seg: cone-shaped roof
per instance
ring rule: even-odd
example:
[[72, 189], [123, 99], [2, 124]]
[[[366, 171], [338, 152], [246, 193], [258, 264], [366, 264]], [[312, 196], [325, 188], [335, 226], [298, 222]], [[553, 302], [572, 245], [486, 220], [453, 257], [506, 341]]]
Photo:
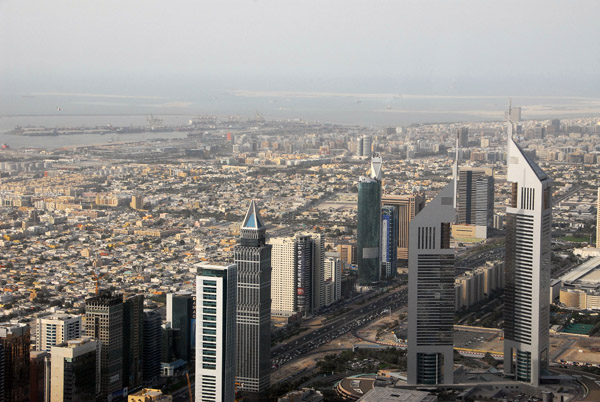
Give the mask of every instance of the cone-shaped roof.
[[257, 230], [263, 228], [264, 226], [255, 202], [256, 201], [252, 200], [249, 207], [242, 225], [242, 228], [247, 229], [255, 229]]

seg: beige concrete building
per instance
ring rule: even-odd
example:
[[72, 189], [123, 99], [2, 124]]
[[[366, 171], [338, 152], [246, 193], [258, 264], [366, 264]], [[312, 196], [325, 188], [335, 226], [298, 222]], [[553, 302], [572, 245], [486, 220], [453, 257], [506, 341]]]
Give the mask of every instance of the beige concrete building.
[[50, 398], [51, 402], [61, 402], [65, 400], [93, 400], [92, 397], [98, 395], [99, 388], [100, 361], [99, 357], [100, 343], [89, 336], [70, 340], [66, 343], [51, 347], [51, 373]]
[[36, 334], [36, 350], [49, 352], [52, 346], [60, 344], [72, 339], [79, 338], [82, 332], [82, 325], [81, 316], [64, 314], [56, 314], [46, 317], [37, 319], [35, 328]]
[[172, 396], [163, 394], [161, 390], [145, 388], [137, 392], [128, 396], [128, 402], [169, 402], [173, 400]]

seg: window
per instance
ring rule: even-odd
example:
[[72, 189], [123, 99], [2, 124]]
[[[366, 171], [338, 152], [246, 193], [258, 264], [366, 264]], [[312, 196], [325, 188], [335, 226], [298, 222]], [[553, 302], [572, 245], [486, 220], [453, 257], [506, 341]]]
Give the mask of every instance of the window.
[[212, 286], [216, 286], [216, 281], [208, 280], [203, 280], [203, 285]]
[[212, 308], [203, 308], [203, 313], [214, 314], [216, 314], [216, 309]]
[[203, 329], [203, 334], [214, 335], [216, 335], [216, 330], [214, 329], [205, 329], [207, 328]]

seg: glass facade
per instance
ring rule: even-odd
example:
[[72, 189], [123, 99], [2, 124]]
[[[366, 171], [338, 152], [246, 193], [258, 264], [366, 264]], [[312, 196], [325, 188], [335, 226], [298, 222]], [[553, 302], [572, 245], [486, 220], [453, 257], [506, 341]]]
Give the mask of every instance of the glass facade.
[[361, 178], [358, 187], [358, 207], [357, 236], [358, 284], [364, 286], [368, 286], [378, 283], [380, 279], [381, 261], [380, 243], [381, 231], [381, 182], [375, 179]]

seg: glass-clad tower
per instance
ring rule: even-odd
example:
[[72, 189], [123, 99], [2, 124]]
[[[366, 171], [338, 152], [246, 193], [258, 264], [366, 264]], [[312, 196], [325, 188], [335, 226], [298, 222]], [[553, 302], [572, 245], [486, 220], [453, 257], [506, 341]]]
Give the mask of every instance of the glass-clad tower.
[[223, 266], [199, 264], [196, 279], [196, 306], [197, 312], [196, 327], [196, 360], [195, 393], [196, 401], [229, 402], [235, 399], [236, 342], [236, 320], [237, 268], [235, 264]]
[[549, 340], [549, 296], [551, 261], [552, 181], [531, 158], [527, 156], [512, 138], [513, 124], [509, 120], [508, 133], [507, 181], [512, 185], [512, 193], [509, 205], [506, 210], [506, 240], [504, 306], [504, 373], [510, 375], [515, 374], [517, 379], [538, 387], [540, 374], [548, 366]]
[[357, 224], [358, 270], [358, 284], [361, 286], [369, 286], [377, 284], [380, 280], [381, 268], [381, 195], [382, 161], [381, 156], [377, 153], [372, 153], [371, 166], [369, 177], [360, 176], [359, 180], [358, 189], [358, 220]]
[[398, 210], [393, 206], [382, 206], [382, 233], [381, 242], [382, 274], [387, 278], [392, 278], [396, 275], [397, 267], [398, 220]]
[[409, 265], [408, 324], [408, 372], [407, 381], [408, 385], [427, 384], [453, 384], [453, 333], [455, 298], [454, 279], [454, 251], [450, 247], [450, 224], [455, 221], [454, 195], [454, 182], [450, 182], [410, 223], [409, 228], [410, 238], [408, 260]]
[[237, 341], [236, 380], [238, 384], [238, 389], [254, 393], [263, 393], [269, 388], [271, 365], [270, 361], [271, 335], [271, 245], [266, 243], [266, 236], [264, 224], [254, 201], [251, 202], [240, 230], [241, 237], [240, 242], [234, 249], [234, 259], [237, 266]]

